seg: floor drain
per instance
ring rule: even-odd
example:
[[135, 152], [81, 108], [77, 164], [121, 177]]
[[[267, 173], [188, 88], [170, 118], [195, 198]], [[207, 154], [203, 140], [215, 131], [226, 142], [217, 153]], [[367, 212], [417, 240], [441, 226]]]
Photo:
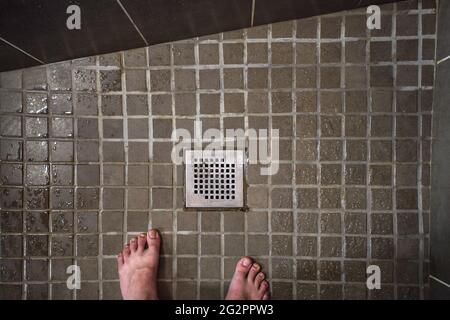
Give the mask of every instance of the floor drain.
[[242, 151], [214, 150], [187, 150], [185, 153], [185, 199], [186, 207], [199, 208], [212, 208], [243, 207], [243, 170], [244, 166], [243, 164], [244, 156]]

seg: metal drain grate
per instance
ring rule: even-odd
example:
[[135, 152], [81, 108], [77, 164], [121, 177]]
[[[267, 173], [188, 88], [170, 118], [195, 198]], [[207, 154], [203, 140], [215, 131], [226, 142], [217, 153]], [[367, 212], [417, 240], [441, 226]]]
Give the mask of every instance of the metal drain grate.
[[185, 153], [185, 199], [186, 207], [208, 208], [243, 207], [243, 151], [213, 150], [187, 150]]

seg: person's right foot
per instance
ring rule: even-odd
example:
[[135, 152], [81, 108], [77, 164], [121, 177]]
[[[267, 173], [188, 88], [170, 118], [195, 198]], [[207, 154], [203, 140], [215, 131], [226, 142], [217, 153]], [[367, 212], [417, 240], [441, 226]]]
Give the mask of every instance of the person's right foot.
[[225, 298], [227, 300], [269, 300], [269, 286], [268, 282], [264, 280], [265, 276], [263, 272], [260, 272], [261, 268], [259, 264], [255, 263], [248, 257], [244, 257], [239, 260], [236, 266], [235, 272], [231, 281], [228, 292]]

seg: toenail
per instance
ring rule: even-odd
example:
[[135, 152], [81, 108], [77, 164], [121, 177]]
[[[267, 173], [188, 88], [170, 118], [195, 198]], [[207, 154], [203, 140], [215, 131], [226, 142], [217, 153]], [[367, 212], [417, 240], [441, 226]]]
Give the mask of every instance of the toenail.
[[131, 238], [131, 242], [135, 242], [136, 240], [134, 237], [132, 240]]
[[153, 239], [157, 238], [157, 232], [154, 230], [150, 230], [149, 232], [149, 236], [152, 240]]
[[264, 278], [264, 273], [259, 273], [259, 275], [257, 275], [261, 278]]
[[254, 265], [253, 263], [253, 268], [257, 270], [261, 267], [259, 265], [255, 263]]
[[241, 264], [246, 267], [248, 267], [251, 263], [250, 259], [246, 258], [244, 258], [241, 260]]
[[143, 233], [141, 233], [140, 236], [142, 238], [144, 238], [146, 235]]

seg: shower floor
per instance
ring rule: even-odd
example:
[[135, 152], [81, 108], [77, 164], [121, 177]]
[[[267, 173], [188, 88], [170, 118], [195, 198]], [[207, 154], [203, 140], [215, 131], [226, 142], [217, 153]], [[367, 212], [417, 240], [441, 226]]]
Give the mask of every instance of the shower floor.
[[[0, 211], [0, 299], [120, 299], [115, 256], [127, 240], [152, 226], [160, 230], [163, 239], [159, 279], [160, 297], [172, 299], [223, 299], [237, 259], [246, 254], [261, 263], [270, 283], [273, 299], [422, 299], [428, 297], [431, 131], [435, 35], [435, 1], [405, 1], [382, 7], [381, 30], [367, 30], [364, 9], [259, 27], [0, 74]], [[184, 210], [183, 166], [171, 163], [172, 131], [181, 127], [193, 133], [195, 120], [201, 120], [203, 129], [268, 128], [280, 129], [279, 173], [267, 177], [260, 174], [261, 165], [250, 165], [246, 173], [248, 212]], [[379, 291], [366, 289], [366, 266], [379, 265], [383, 282]], [[81, 290], [67, 290], [66, 267], [75, 264], [81, 267]]]

